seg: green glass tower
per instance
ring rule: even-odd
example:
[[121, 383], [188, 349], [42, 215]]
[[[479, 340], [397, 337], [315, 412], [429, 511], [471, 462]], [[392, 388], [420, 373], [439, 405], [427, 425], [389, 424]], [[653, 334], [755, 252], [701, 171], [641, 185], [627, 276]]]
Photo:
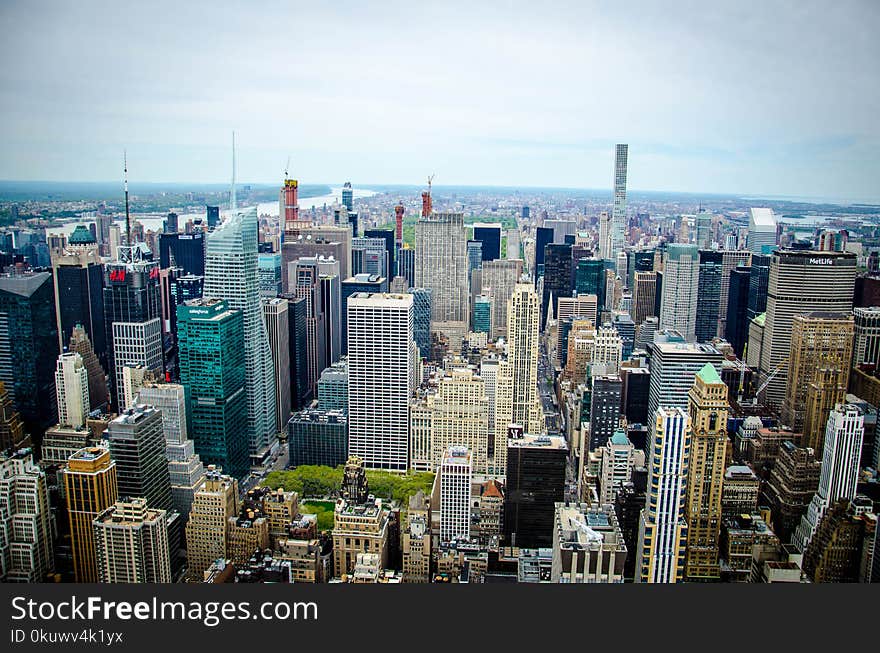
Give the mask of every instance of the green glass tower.
[[592, 259], [582, 258], [577, 261], [575, 276], [575, 290], [578, 295], [585, 294], [595, 294], [597, 297], [597, 303], [600, 313], [605, 304], [606, 285], [605, 266], [604, 261], [600, 259]]
[[177, 307], [180, 378], [185, 390], [189, 433], [195, 444], [196, 451], [205, 464], [220, 465], [226, 473], [239, 478], [243, 478], [250, 468], [245, 381], [245, 355], [242, 311], [230, 309], [226, 300], [204, 298], [189, 301]]

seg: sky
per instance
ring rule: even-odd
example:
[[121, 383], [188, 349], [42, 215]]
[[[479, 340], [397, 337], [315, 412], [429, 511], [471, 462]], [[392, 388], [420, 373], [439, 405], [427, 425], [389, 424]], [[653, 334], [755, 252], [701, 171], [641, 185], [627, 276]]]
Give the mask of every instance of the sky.
[[5, 0], [0, 5], [0, 180], [107, 181], [121, 177], [123, 150], [127, 150], [130, 178], [141, 181], [219, 183], [230, 179], [230, 133], [236, 131], [239, 182], [274, 183], [281, 179], [289, 156], [291, 174], [303, 183], [420, 184], [433, 172], [437, 185], [516, 185], [608, 189], [612, 184], [614, 143], [628, 142], [630, 189], [833, 198], [852, 201], [880, 202], [880, 1], [668, 1], [419, 2], [179, 1], [122, 2]]

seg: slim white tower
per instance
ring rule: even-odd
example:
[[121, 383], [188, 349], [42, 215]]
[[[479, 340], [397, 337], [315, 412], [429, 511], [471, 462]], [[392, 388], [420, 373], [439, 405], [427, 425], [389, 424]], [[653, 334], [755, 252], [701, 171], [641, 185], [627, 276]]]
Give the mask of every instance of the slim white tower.
[[628, 144], [617, 144], [615, 154], [614, 191], [614, 200], [612, 218], [611, 252], [609, 258], [616, 260], [617, 255], [625, 248], [626, 215], [626, 193]]
[[440, 541], [445, 543], [470, 539], [470, 509], [472, 468], [470, 451], [465, 446], [450, 446], [443, 456], [440, 468]]
[[85, 425], [89, 411], [90, 403], [88, 385], [88, 374], [80, 353], [63, 353], [58, 357], [55, 378], [58, 414], [59, 424], [63, 426], [80, 427]]

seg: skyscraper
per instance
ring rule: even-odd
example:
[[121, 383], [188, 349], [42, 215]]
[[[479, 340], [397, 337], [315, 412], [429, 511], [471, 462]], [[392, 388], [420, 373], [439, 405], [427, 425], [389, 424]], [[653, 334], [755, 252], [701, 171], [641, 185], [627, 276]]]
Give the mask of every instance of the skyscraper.
[[545, 252], [546, 245], [553, 243], [554, 234], [553, 229], [544, 227], [536, 227], [535, 234], [535, 252], [534, 269], [531, 274], [535, 281], [544, 274]]
[[87, 371], [89, 391], [90, 410], [106, 407], [109, 400], [105, 372], [97, 357], [87, 334], [81, 325], [76, 325], [73, 330], [69, 343], [69, 351], [80, 355]]
[[697, 342], [708, 342], [717, 335], [720, 315], [720, 302], [722, 281], [723, 253], [716, 251], [702, 250], [698, 252], [699, 260], [698, 285], [696, 303], [695, 328], [695, 338]]
[[235, 211], [208, 236], [204, 293], [206, 297], [225, 299], [231, 308], [242, 312], [244, 328], [245, 384], [247, 399], [247, 425], [251, 460], [256, 463], [263, 461], [277, 440], [273, 416], [275, 412], [275, 378], [267, 331], [262, 316], [259, 289], [257, 239], [258, 224], [256, 207], [239, 211]]
[[747, 317], [751, 271], [750, 267], [741, 266], [732, 270], [730, 274], [726, 317], [724, 327], [723, 336], [731, 345], [735, 353], [741, 360], [744, 356], [744, 350], [748, 335], [748, 324]]
[[235, 478], [222, 474], [221, 468], [209, 467], [204, 481], [195, 494], [189, 520], [186, 526], [188, 573], [190, 579], [199, 580], [206, 569], [218, 558], [225, 558], [227, 554], [227, 525], [229, 518], [239, 514], [239, 499], [238, 482]]
[[52, 270], [56, 304], [55, 308], [59, 341], [59, 350], [63, 352], [68, 346], [75, 325], [82, 325], [93, 344], [97, 355], [102, 358], [106, 353], [103, 299], [103, 266], [95, 243], [70, 244], [69, 240], [68, 248], [52, 258]]
[[323, 289], [320, 279], [319, 259], [315, 257], [303, 257], [295, 261], [292, 265], [292, 272], [291, 291], [297, 297], [305, 300], [305, 309], [306, 315], [305, 324], [307, 349], [305, 355], [309, 391], [314, 394], [319, 373], [326, 367], [327, 360], [325, 347], [326, 343], [324, 322], [326, 317], [323, 311], [324, 304], [322, 295]]
[[871, 364], [876, 367], [880, 365], [880, 307], [857, 307], [853, 308], [855, 337], [854, 342], [853, 365]]
[[626, 193], [628, 144], [617, 144], [615, 152], [614, 187], [614, 198], [612, 218], [612, 230], [610, 258], [614, 259], [619, 252], [623, 250], [626, 244]]
[[730, 289], [731, 275], [732, 271], [739, 266], [749, 266], [752, 256], [750, 252], [742, 250], [725, 250], [721, 252], [722, 256], [719, 307], [718, 335], [723, 337], [725, 330], [725, 326]]
[[523, 259], [497, 259], [499, 260], [484, 261], [481, 273], [481, 294], [488, 295], [492, 298], [491, 334], [490, 339], [507, 336], [507, 313], [508, 301], [517, 283], [521, 281], [523, 270]]
[[94, 521], [94, 534], [98, 573], [98, 581], [102, 583], [170, 583], [172, 579], [167, 515], [166, 510], [148, 507], [148, 502], [142, 497], [119, 501], [101, 513]]
[[[657, 283], [657, 274], [652, 271], [648, 272], [634, 271], [634, 278], [633, 303], [632, 316], [633, 322], [637, 325], [642, 324], [646, 318], [654, 315], [655, 296]], [[580, 272], [580, 261], [577, 268]]]
[[421, 358], [429, 359], [431, 355], [431, 336], [430, 332], [431, 316], [431, 290], [424, 288], [410, 288], [407, 293], [413, 296], [413, 337], [415, 342], [418, 347]]
[[416, 385], [417, 350], [413, 337], [413, 295], [372, 294], [360, 293], [350, 297], [348, 302], [349, 382], [349, 455], [361, 457], [366, 467], [399, 471], [407, 471], [409, 464], [409, 398]]
[[814, 533], [828, 509], [840, 500], [851, 500], [855, 496], [858, 482], [859, 463], [864, 433], [864, 415], [857, 405], [840, 403], [830, 413], [827, 425], [818, 490], [814, 496], [793, 537], [794, 544], [802, 553], [806, 550]]
[[762, 400], [772, 406], [779, 406], [784, 398], [787, 379], [793, 320], [795, 314], [814, 312], [852, 312], [856, 266], [856, 256], [850, 253], [822, 252], [799, 250], [776, 250], [772, 256], [768, 287], [765, 326], [759, 361], [759, 384], [767, 383]]
[[39, 444], [44, 430], [54, 422], [56, 415], [54, 384], [54, 373], [59, 350], [52, 275], [46, 272], [17, 274], [0, 274], [0, 379], [4, 384], [24, 422], [26, 431], [31, 435], [35, 444]]
[[474, 240], [481, 242], [482, 258], [483, 263], [490, 261], [494, 261], [501, 258], [502, 227], [502, 223], [474, 223], [473, 228]]
[[720, 374], [722, 354], [711, 345], [687, 343], [675, 332], [656, 333], [654, 342], [650, 346], [651, 355], [650, 362], [650, 383], [648, 403], [648, 423], [653, 423], [655, 411], [661, 406], [688, 409], [688, 394], [698, 371], [707, 363], [711, 363]]
[[769, 250], [776, 246], [777, 240], [777, 226], [775, 217], [772, 210], [768, 208], [750, 208], [747, 245], [749, 250], [754, 254], [768, 254]]
[[90, 409], [88, 375], [81, 356], [76, 353], [63, 353], [58, 358], [55, 382], [58, 410], [58, 416], [59, 424], [63, 426], [76, 427], [85, 426]]
[[687, 490], [685, 516], [687, 523], [686, 563], [685, 574], [689, 580], [711, 580], [720, 578], [719, 556], [722, 513], [722, 485], [724, 481], [726, 455], [728, 440], [727, 434], [728, 390], [712, 363], [706, 363], [697, 374], [690, 390], [688, 411], [691, 430], [691, 439], [687, 475]]
[[685, 568], [685, 543], [687, 539], [687, 524], [685, 518], [685, 499], [691, 432], [687, 413], [680, 408], [659, 407], [653, 417], [653, 432], [649, 452], [649, 489], [646, 505], [640, 516], [638, 560], [635, 575], [636, 582], [661, 583], [676, 583], [682, 580]]
[[241, 311], [230, 309], [227, 301], [214, 299], [201, 299], [188, 302], [178, 307], [178, 335], [180, 379], [186, 393], [188, 425], [188, 432], [194, 442], [196, 451], [205, 463], [221, 466], [234, 476], [240, 478], [244, 476], [249, 468], [247, 432], [243, 320]]
[[470, 539], [472, 462], [471, 453], [466, 446], [449, 446], [442, 457], [438, 471], [440, 478], [440, 543], [448, 543]]
[[93, 522], [103, 512], [116, 502], [118, 494], [115, 462], [111, 460], [109, 450], [104, 447], [90, 447], [78, 451], [70, 457], [62, 474], [70, 532], [74, 574], [77, 583], [92, 583], [98, 580], [97, 571]]
[[265, 322], [271, 351], [276, 388], [275, 409], [275, 425], [276, 431], [280, 432], [284, 430], [291, 413], [290, 356], [290, 350], [289, 305], [287, 300], [282, 298], [265, 298], [262, 303], [263, 315]]
[[[822, 451], [822, 441], [829, 412], [838, 403], [844, 400], [852, 359], [853, 335], [853, 318], [851, 314], [811, 312], [794, 316], [792, 322], [791, 347], [788, 359], [788, 381], [781, 411], [781, 421], [795, 432], [804, 432], [806, 446], [813, 447], [818, 457]], [[811, 402], [815, 406], [817, 414], [808, 417], [808, 406]]]
[[[544, 276], [540, 323], [543, 327], [550, 309], [550, 301], [551, 295], [555, 303], [560, 297], [572, 297], [574, 276], [572, 266], [572, 246], [568, 244], [548, 244], [546, 248], [544, 262]], [[552, 310], [555, 315], [557, 308], [554, 304]]]
[[432, 332], [460, 331], [463, 336], [468, 320], [469, 287], [466, 232], [464, 226], [462, 213], [450, 212], [435, 212], [425, 217], [421, 217], [415, 227], [416, 260], [415, 265], [415, 286], [431, 290]]
[[0, 529], [3, 535], [0, 550], [0, 582], [34, 583], [46, 581], [49, 574], [54, 571], [53, 543], [54, 519], [50, 510], [49, 493], [46, 474], [33, 460], [32, 450], [26, 448], [15, 452], [11, 457], [0, 459]]
[[669, 245], [665, 256], [659, 329], [676, 329], [689, 343], [696, 340], [696, 321], [699, 286], [699, 268], [698, 251], [695, 246], [674, 243]]

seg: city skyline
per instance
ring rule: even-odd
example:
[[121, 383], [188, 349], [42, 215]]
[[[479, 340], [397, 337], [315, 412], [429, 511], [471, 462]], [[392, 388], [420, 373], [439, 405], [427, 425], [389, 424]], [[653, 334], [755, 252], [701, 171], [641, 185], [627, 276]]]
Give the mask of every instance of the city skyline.
[[[310, 7], [247, 12], [196, 4], [175, 9], [179, 24], [158, 23], [152, 8], [100, 10], [100, 4], [37, 14], [14, 2], [2, 9], [4, 18], [21, 25], [2, 46], [11, 60], [38, 25], [47, 45], [4, 73], [5, 118], [0, 135], [7, 144], [0, 160], [0, 178], [92, 181], [116, 179], [122, 149], [128, 149], [132, 178], [153, 182], [221, 182], [229, 178], [228, 133], [237, 129], [239, 180], [280, 179], [289, 155], [291, 170], [321, 179], [337, 177], [340, 158], [346, 161], [347, 177], [370, 184], [397, 183], [424, 176], [414, 170], [438, 171], [445, 184], [524, 185], [543, 187], [606, 188], [613, 179], [613, 143], [630, 144], [628, 188], [875, 201], [877, 128], [870, 109], [879, 99], [870, 62], [880, 60], [877, 43], [870, 38], [880, 20], [880, 12], [869, 2], [851, 2], [833, 13], [814, 3], [765, 7], [757, 12], [727, 5], [693, 13], [685, 6], [617, 9], [603, 5], [544, 8], [540, 13], [517, 11], [518, 2], [489, 8], [431, 7], [416, 12], [352, 6], [340, 22], [332, 9]], [[247, 39], [270, 24], [295, 21], [300, 28], [296, 45]], [[358, 43], [364, 60], [353, 70], [346, 53], [331, 46], [339, 40]], [[461, 49], [441, 48], [447, 34], [455, 34]], [[813, 43], [831, 33], [847, 33], [846, 41], [822, 39], [822, 49]], [[198, 36], [209, 36], [214, 48], [205, 48]]]

